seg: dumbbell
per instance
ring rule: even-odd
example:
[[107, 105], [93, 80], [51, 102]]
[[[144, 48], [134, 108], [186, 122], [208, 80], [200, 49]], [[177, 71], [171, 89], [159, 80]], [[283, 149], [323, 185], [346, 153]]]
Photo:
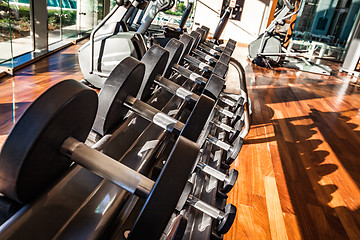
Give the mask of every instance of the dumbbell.
[[[173, 69], [181, 75], [203, 86], [206, 86], [208, 79], [182, 66], [177, 63], [180, 57], [183, 52], [184, 47], [183, 43], [175, 39], [171, 39], [166, 46], [165, 49], [169, 51], [169, 59], [166, 65], [165, 70], [164, 77], [169, 78]], [[226, 98], [222, 97], [224, 98], [220, 98], [221, 101], [233, 108], [236, 108], [241, 105], [237, 101]], [[223, 84], [221, 88], [215, 88], [211, 90], [214, 92], [207, 92], [212, 94], [212, 98], [217, 99], [222, 90]], [[216, 75], [211, 75], [210, 77], [216, 78]], [[239, 101], [243, 101], [240, 99], [239, 97]]]
[[[228, 65], [227, 65], [230, 60], [230, 56], [225, 54], [225, 53], [220, 56], [220, 60], [216, 62], [215, 66], [213, 67], [192, 56], [190, 56], [188, 52], [183, 56], [183, 60], [184, 60], [192, 65], [197, 68], [207, 73], [208, 74], [215, 74], [223, 78], [225, 78], [228, 69]], [[180, 39], [180, 41], [185, 42], [185, 38], [191, 38], [193, 37], [187, 34], [183, 34]], [[190, 51], [192, 50], [191, 48]]]
[[[148, 89], [156, 82], [166, 90], [180, 97], [196, 104], [200, 98], [199, 96], [191, 92], [169, 80], [156, 74], [161, 74], [162, 72], [158, 67], [164, 65], [165, 59], [168, 53], [164, 48], [155, 45], [151, 47], [142, 59], [145, 65], [146, 73], [142, 85], [144, 88], [144, 92], [148, 92]], [[242, 147], [244, 135], [243, 136], [239, 130], [242, 128], [243, 122], [241, 119], [243, 115], [239, 110], [237, 117], [234, 118], [231, 123], [233, 125], [228, 126], [214, 119], [211, 120], [214, 125], [219, 127], [230, 133], [229, 139], [229, 143], [219, 140], [213, 136], [207, 136], [206, 140], [225, 150], [227, 155], [225, 162], [228, 166], [236, 159]], [[218, 86], [223, 84], [223, 80], [214, 75], [206, 83], [203, 93], [216, 99], [221, 91], [219, 91], [223, 88]], [[225, 115], [228, 112], [231, 117], [233, 113], [224, 110]], [[217, 105], [216, 108], [221, 110]], [[151, 118], [147, 119], [151, 121]]]
[[[115, 126], [124, 119], [129, 110], [150, 121], [167, 131], [180, 135], [194, 142], [197, 141], [205, 125], [214, 105], [214, 101], [210, 98], [204, 95], [200, 96], [194, 108], [185, 124], [173, 118], [144, 102], [134, 97], [140, 88], [145, 70], [145, 65], [133, 57], [127, 57], [118, 64], [105, 82], [98, 95], [99, 101], [99, 108], [94, 121], [93, 130], [102, 134]], [[199, 162], [199, 168], [206, 173], [223, 182], [223, 193], [230, 191], [236, 181], [238, 174], [237, 170], [229, 173], [232, 175], [226, 175], [206, 165], [205, 163]]]
[[[165, 78], [160, 75], [159, 75], [155, 78], [154, 82], [163, 88], [167, 91], [187, 101], [191, 102], [195, 104], [200, 98], [200, 96], [182, 87], [170, 80]], [[211, 119], [210, 122], [216, 126], [224, 130], [230, 134], [229, 140], [228, 140], [231, 145], [238, 136], [239, 136], [242, 125], [241, 117], [240, 116], [234, 120], [233, 127], [225, 124], [221, 122], [216, 119]], [[232, 114], [232, 113], [219, 107], [215, 105], [214, 108], [219, 109], [220, 112], [228, 112]], [[206, 91], [206, 87], [205, 86], [204, 91], [205, 92]]]
[[195, 43], [197, 43], [193, 46], [193, 50], [192, 53], [205, 60], [215, 63], [219, 60], [220, 61], [226, 64], [230, 61], [230, 57], [232, 54], [236, 46], [231, 43], [233, 42], [228, 42], [221, 52], [215, 50], [203, 45], [201, 42], [202, 42], [203, 34], [204, 34], [200, 28], [199, 27], [196, 31], [192, 31], [190, 34], [192, 37], [196, 39]]
[[[237, 101], [229, 99], [229, 98], [221, 96], [221, 90], [223, 89], [214, 89], [208, 93], [212, 94], [216, 99], [218, 99], [222, 102], [231, 107], [233, 112], [227, 110], [219, 107], [219, 111], [228, 117], [233, 118], [237, 116], [235, 115], [240, 115], [234, 113], [238, 108], [242, 106], [243, 98], [239, 98]], [[216, 78], [216, 75], [211, 75], [209, 79], [206, 78], [196, 73], [195, 73], [188, 69], [178, 64], [174, 64], [173, 66], [173, 70], [174, 70], [182, 76], [186, 77], [190, 80], [195, 82], [202, 86], [206, 86], [207, 82], [212, 80], [210, 79], [212, 78]]]
[[[161, 86], [166, 90], [179, 97], [186, 100], [190, 100], [194, 104], [199, 100], [199, 96], [195, 94], [192, 98], [190, 97], [193, 93], [188, 90], [165, 78], [160, 76], [164, 72], [163, 68], [164, 63], [169, 56], [169, 52], [165, 49], [157, 45], [154, 45], [146, 52], [141, 61], [145, 64], [145, 72], [142, 84], [140, 89], [139, 99], [148, 99], [152, 91], [151, 86], [155, 83]], [[202, 93], [214, 99], [216, 99], [220, 92], [224, 83], [222, 79], [214, 75], [207, 81]], [[234, 128], [223, 123], [221, 123], [217, 120], [213, 118], [212, 123], [217, 126], [230, 133], [230, 137], [234, 139], [238, 136], [242, 126], [238, 122], [240, 121], [240, 117], [234, 120], [233, 124]], [[231, 138], [228, 142], [232, 143]], [[215, 106], [219, 109], [221, 107]], [[156, 74], [161, 74], [157, 76]]]
[[[199, 153], [199, 146], [193, 142], [181, 136], [177, 140], [158, 178], [154, 181], [98, 151], [89, 147], [83, 143], [90, 130], [96, 114], [98, 98], [96, 92], [74, 80], [66, 80], [53, 86], [33, 102], [16, 124], [12, 130], [3, 146], [0, 156], [0, 191], [13, 200], [23, 203], [32, 200], [46, 189], [75, 162], [132, 194], [142, 198], [146, 198], [146, 202], [131, 231], [128, 239], [159, 239], [167, 224], [178, 202]], [[207, 214], [209, 210], [202, 207], [201, 209]], [[178, 167], [181, 160], [181, 168]], [[151, 235], [147, 234], [151, 229]]]
[[191, 194], [193, 190], [193, 184], [189, 182], [185, 186], [184, 190], [178, 201], [176, 208], [179, 211], [184, 208], [186, 204], [187, 204], [203, 212], [202, 209], [206, 209], [208, 210], [206, 214], [214, 219], [218, 220], [217, 228], [219, 233], [224, 234], [229, 231], [234, 220], [236, 216], [236, 207], [230, 203], [225, 206], [224, 211], [222, 211], [204, 202], [200, 201]]
[[218, 51], [201, 43], [202, 36], [203, 32], [198, 28], [197, 30], [192, 32], [191, 35], [194, 37], [199, 39], [197, 42], [196, 48], [200, 49], [204, 52], [218, 58], [223, 54], [225, 54], [231, 56], [236, 46], [231, 42], [228, 42], [227, 44], [221, 52]]
[[[210, 30], [210, 29], [205, 26], [203, 26], [199, 29], [203, 30], [204, 30], [204, 34], [202, 34], [202, 40], [201, 44], [203, 44], [220, 52], [225, 48], [223, 47], [222, 47], [213, 42], [209, 41], [206, 41], [207, 36]], [[236, 43], [236, 41], [231, 39], [229, 39], [228, 41], [228, 45], [230, 43], [232, 47], [233, 45], [235, 49]], [[200, 33], [202, 32], [200, 30], [198, 31], [199, 28], [196, 30]]]

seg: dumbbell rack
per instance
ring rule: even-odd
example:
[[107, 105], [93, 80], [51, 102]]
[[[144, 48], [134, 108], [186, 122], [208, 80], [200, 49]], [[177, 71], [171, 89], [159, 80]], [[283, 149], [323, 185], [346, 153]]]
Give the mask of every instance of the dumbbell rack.
[[[110, 182], [101, 178], [77, 164], [73, 164], [52, 187], [29, 205], [25, 206], [0, 228], [0, 238], [5, 237], [12, 239], [22, 239], [26, 238], [35, 231], [41, 233], [41, 237], [45, 239], [55, 238], [59, 239], [125, 239], [141, 210], [145, 200], [129, 193]], [[176, 137], [158, 126], [132, 113], [114, 130], [111, 135], [102, 136], [92, 131], [86, 141], [87, 145], [95, 149], [100, 149], [105, 154], [147, 177], [153, 180], [157, 178], [163, 163], [167, 158], [176, 141]], [[222, 239], [222, 235], [217, 232], [216, 227], [217, 221], [190, 206], [186, 206], [178, 215], [174, 214], [168, 225], [167, 229], [163, 234], [162, 239], [167, 239], [167, 231], [171, 229], [171, 223], [183, 216], [187, 218], [187, 222], [184, 239]], [[192, 196], [200, 199], [204, 202], [219, 209], [224, 209], [227, 196], [219, 191], [218, 180], [196, 169], [189, 179], [193, 187], [191, 191]], [[215, 169], [225, 172], [228, 166], [221, 162], [226, 152], [218, 147], [205, 141], [209, 133], [221, 140], [228, 138], [225, 132], [209, 123], [205, 126], [197, 143], [201, 146], [200, 161]], [[147, 103], [180, 121], [186, 122], [191, 112], [187, 106], [192, 104], [158, 87]], [[177, 73], [173, 73], [170, 79], [188, 89], [195, 89], [199, 86]], [[215, 118], [227, 125], [227, 118], [219, 116], [214, 108], [209, 119]], [[152, 229], [147, 229], [150, 235]]]

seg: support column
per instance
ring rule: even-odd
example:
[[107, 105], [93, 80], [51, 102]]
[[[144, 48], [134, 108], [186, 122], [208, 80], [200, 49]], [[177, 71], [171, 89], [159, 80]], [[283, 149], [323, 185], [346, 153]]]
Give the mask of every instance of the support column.
[[33, 38], [34, 48], [35, 52], [48, 51], [48, 19], [47, 4], [47, 0], [31, 0], [30, 3], [31, 14], [30, 12], [31, 19], [32, 37]]

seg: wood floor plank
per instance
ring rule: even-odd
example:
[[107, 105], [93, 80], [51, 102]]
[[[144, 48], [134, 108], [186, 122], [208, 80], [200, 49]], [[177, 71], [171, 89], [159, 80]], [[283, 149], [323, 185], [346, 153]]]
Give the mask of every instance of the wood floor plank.
[[284, 239], [284, 240], [288, 239], [285, 223], [279, 199], [278, 194], [275, 178], [270, 176], [266, 176], [265, 178], [266, 200], [267, 207], [269, 220], [270, 228], [272, 239]]

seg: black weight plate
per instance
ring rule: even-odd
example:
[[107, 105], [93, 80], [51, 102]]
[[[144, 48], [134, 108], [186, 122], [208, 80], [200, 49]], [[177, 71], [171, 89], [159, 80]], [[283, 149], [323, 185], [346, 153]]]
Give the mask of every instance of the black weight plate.
[[191, 173], [199, 153], [199, 145], [180, 136], [175, 144], [173, 149], [168, 158], [145, 203], [142, 210], [133, 226], [128, 239], [131, 240], [145, 239], [150, 240], [158, 240], [166, 227], [186, 184]]
[[174, 64], [179, 62], [182, 51], [183, 53], [184, 44], [180, 41], [174, 38], [170, 40], [165, 47], [165, 49], [169, 51], [169, 58], [165, 68], [164, 78], [169, 78], [172, 72], [172, 67]]
[[228, 42], [229, 42], [233, 45], [236, 45], [236, 41], [232, 39], [229, 39]]
[[201, 29], [205, 30], [205, 39], [206, 39], [210, 30], [209, 28], [205, 26], [201, 26]]
[[228, 65], [224, 64], [223, 63], [218, 61], [213, 70], [213, 74], [215, 74], [223, 78], [225, 78], [226, 75], [228, 70]]
[[242, 137], [238, 136], [233, 143], [233, 151], [227, 153], [227, 158], [225, 162], [228, 166], [229, 165], [236, 159], [240, 152], [243, 144], [244, 143], [244, 139]]
[[225, 80], [213, 74], [207, 81], [203, 91], [203, 93], [216, 101], [223, 89], [225, 85]]
[[202, 94], [197, 102], [194, 107], [181, 133], [181, 135], [185, 137], [194, 142], [196, 142], [208, 119], [213, 108], [215, 104], [215, 101], [207, 96]]
[[197, 31], [192, 31], [190, 34], [194, 39], [195, 40], [193, 45], [192, 48], [193, 49], [198, 48], [199, 42], [200, 44], [201, 37], [200, 33], [196, 32]]
[[179, 212], [184, 208], [188, 198], [189, 198], [189, 196], [193, 190], [193, 184], [191, 182], [187, 182], [181, 195], [179, 198], [177, 205], [175, 209]]
[[234, 169], [231, 169], [228, 174], [229, 178], [229, 181], [225, 181], [223, 182], [222, 193], [226, 193], [225, 194], [229, 193], [234, 186], [238, 178], [238, 171]]
[[196, 32], [200, 33], [201, 37], [201, 42], [204, 42], [205, 41], [207, 36], [206, 35], [206, 30], [205, 30], [201, 28], [197, 28], [196, 31]]
[[49, 89], [36, 99], [25, 112], [14, 127], [8, 137], [2, 149], [0, 157], [0, 191], [10, 198], [21, 203], [29, 202], [47, 188], [67, 169], [71, 162], [68, 158], [59, 152], [59, 150], [64, 140], [68, 137], [73, 137], [80, 141], [84, 141], [88, 135], [94, 120], [97, 108], [97, 96], [96, 92], [75, 80], [66, 80], [55, 85]]
[[191, 49], [193, 44], [194, 38], [187, 34], [183, 34], [179, 40], [184, 44], [184, 48], [182, 54], [180, 58], [179, 64], [182, 64], [184, 56], [189, 53]]
[[222, 53], [218, 61], [219, 61], [227, 65], [229, 64], [231, 57], [231, 56], [224, 53]]
[[225, 214], [224, 218], [219, 222], [218, 227], [218, 231], [220, 234], [224, 234], [228, 232], [230, 229], [235, 219], [236, 215], [236, 211], [237, 211], [235, 206], [229, 203], [229, 204], [226, 205], [224, 210]]
[[228, 55], [231, 56], [234, 50], [235, 49], [227, 47], [225, 48], [224, 48], [223, 52], [222, 50], [223, 53]]
[[165, 49], [160, 46], [156, 45], [154, 45], [146, 52], [141, 61], [145, 64], [145, 72], [143, 80], [140, 89], [139, 94], [141, 94], [142, 95], [138, 98], [143, 101], [148, 99], [151, 95], [152, 91], [151, 87], [152, 87], [156, 76], [158, 75], [162, 75], [165, 69], [165, 67], [169, 57], [169, 52]]
[[120, 62], [114, 69], [104, 84], [99, 94], [99, 106], [93, 127], [93, 130], [102, 135], [104, 135], [109, 132], [118, 124], [123, 120], [129, 110], [127, 107], [123, 106], [123, 103], [127, 96], [131, 96], [136, 97], [140, 89], [145, 70], [145, 65], [138, 60], [132, 57], [127, 57]]

